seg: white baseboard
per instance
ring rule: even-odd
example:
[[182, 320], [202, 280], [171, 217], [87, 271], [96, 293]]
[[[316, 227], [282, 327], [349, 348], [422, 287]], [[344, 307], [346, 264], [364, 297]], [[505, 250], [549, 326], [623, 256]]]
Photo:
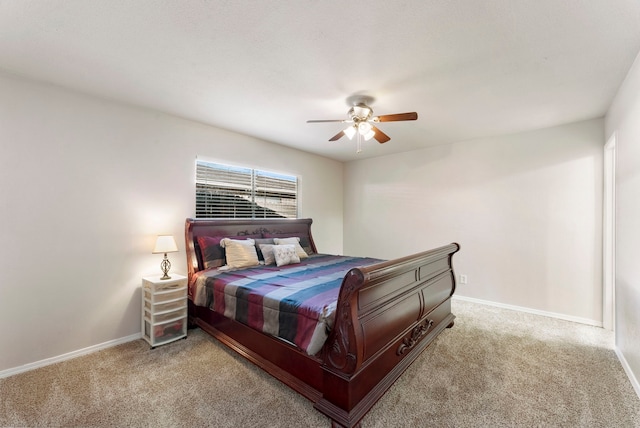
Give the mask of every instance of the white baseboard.
[[634, 374], [627, 362], [623, 354], [617, 346], [614, 349], [617, 356], [629, 379], [638, 397], [640, 398], [640, 384]]
[[142, 337], [141, 333], [137, 333], [129, 336], [95, 345], [82, 349], [58, 356], [49, 358], [17, 367], [1, 371], [0, 372], [0, 379], [49, 365], [59, 362], [72, 359], [84, 355], [125, 343], [139, 339]]
[[593, 320], [585, 318], [571, 316], [563, 314], [538, 310], [529, 308], [483, 300], [454, 294], [453, 299], [472, 302], [501, 308], [544, 316], [588, 325], [598, 327], [603, 327], [602, 321]]

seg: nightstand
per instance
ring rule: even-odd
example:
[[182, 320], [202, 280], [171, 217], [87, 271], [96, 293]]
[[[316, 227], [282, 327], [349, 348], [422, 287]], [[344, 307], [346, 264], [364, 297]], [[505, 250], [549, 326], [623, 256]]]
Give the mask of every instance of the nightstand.
[[161, 275], [142, 277], [142, 317], [141, 328], [143, 338], [150, 344], [152, 348], [164, 344], [186, 337], [187, 331], [187, 277], [172, 272], [171, 279], [161, 280]]

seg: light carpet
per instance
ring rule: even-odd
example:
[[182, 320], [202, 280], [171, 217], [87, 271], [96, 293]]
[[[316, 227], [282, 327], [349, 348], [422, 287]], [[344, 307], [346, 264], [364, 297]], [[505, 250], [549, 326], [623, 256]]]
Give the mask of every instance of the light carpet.
[[[422, 354], [363, 419], [362, 427], [640, 427], [640, 401], [614, 353], [612, 333], [595, 327], [468, 302], [455, 300], [452, 308], [457, 317], [454, 328], [445, 330]], [[329, 427], [329, 420], [315, 410], [310, 402], [223, 346], [200, 330], [189, 330], [188, 338], [151, 350], [146, 342], [139, 340], [0, 380], [0, 426], [133, 427]]]

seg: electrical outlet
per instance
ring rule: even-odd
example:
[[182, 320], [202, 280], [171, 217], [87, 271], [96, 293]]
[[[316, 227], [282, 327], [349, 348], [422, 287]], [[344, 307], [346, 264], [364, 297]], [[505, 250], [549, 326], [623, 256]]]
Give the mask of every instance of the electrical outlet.
[[468, 280], [467, 275], [460, 275], [460, 284], [467, 284], [468, 282]]

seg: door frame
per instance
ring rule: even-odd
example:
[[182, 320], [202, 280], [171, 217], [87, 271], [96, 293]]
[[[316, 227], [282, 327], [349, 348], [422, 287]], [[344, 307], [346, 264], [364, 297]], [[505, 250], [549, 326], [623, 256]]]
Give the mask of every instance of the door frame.
[[603, 267], [602, 271], [603, 277], [603, 328], [608, 330], [615, 331], [615, 248], [616, 228], [615, 224], [616, 214], [615, 188], [616, 152], [616, 133], [614, 132], [607, 141], [604, 147], [603, 191]]

